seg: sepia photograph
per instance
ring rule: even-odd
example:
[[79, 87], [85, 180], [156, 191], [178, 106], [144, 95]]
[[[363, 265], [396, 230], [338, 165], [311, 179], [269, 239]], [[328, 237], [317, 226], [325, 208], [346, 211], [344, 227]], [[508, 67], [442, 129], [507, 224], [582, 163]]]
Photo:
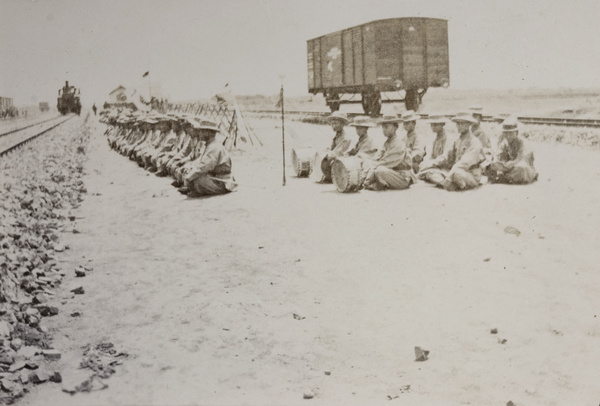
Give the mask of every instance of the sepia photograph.
[[446, 405], [551, 406], [600, 404], [600, 28], [600, 3], [592, 0], [372, 0], [0, 0], [0, 405], [44, 406], [141, 405], [387, 405], [420, 406]]

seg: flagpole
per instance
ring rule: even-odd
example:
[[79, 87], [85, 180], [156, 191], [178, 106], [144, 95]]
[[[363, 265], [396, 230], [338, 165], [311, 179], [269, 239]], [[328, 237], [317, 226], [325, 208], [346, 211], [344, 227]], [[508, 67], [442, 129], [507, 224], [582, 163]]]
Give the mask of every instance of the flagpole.
[[[148, 81], [149, 97], [148, 103], [150, 107], [151, 111], [152, 109], [152, 105], [151, 101], [152, 97], [151, 92], [151, 87], [149, 75], [149, 71], [146, 71], [142, 76], [142, 78], [144, 78], [148, 77]], [[140, 98], [144, 97], [141, 94], [140, 93]]]
[[279, 76], [282, 82], [280, 92], [281, 113], [282, 129], [282, 153], [283, 175], [283, 186], [287, 185], [286, 184], [285, 163], [285, 134], [284, 105], [284, 95], [283, 76]]

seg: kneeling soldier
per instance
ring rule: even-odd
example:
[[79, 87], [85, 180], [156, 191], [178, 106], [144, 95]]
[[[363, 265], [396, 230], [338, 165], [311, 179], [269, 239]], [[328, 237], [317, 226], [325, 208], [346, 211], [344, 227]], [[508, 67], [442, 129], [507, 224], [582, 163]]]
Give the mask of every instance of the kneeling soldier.
[[517, 119], [511, 118], [507, 118], [503, 123], [503, 130], [498, 154], [489, 166], [486, 172], [488, 179], [492, 183], [525, 184], [533, 183], [539, 177], [534, 167], [534, 155], [527, 141], [523, 137], [519, 136]]

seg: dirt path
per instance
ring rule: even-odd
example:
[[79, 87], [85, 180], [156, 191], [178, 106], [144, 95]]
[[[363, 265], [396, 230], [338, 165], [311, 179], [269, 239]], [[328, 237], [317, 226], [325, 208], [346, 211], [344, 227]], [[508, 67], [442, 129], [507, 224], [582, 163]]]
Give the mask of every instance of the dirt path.
[[[170, 186], [170, 180], [156, 178], [107, 148], [100, 125], [90, 147], [85, 182], [89, 192], [73, 225], [81, 234], [65, 234], [64, 267], [88, 264], [95, 269], [85, 278], [68, 277], [57, 300], [64, 300], [60, 315], [47, 320], [63, 357], [58, 364], [66, 383], [84, 379], [86, 374], [76, 370], [84, 344], [110, 341], [131, 356], [108, 382], [109, 389], [70, 396], [53, 383], [41, 386], [19, 403], [25, 405], [299, 404], [491, 404], [597, 404], [600, 398], [600, 346], [598, 242], [600, 238], [600, 161], [597, 153], [565, 146], [535, 145], [540, 181], [527, 187], [490, 185], [466, 193], [448, 193], [421, 183], [403, 192], [340, 194], [331, 186], [293, 178], [288, 167], [288, 186], [281, 188], [279, 133], [275, 120], [252, 122], [266, 147], [234, 153], [234, 172], [242, 186], [235, 194], [207, 199], [187, 199]], [[289, 126], [290, 144], [313, 139], [328, 142], [329, 129], [295, 122]], [[429, 361], [415, 363], [414, 346], [431, 350]], [[71, 297], [70, 288], [84, 286], [86, 294]], [[504, 231], [508, 225], [521, 231], [519, 236]], [[315, 393], [313, 400], [302, 400], [307, 389]], [[78, 310], [82, 317], [68, 316]]]

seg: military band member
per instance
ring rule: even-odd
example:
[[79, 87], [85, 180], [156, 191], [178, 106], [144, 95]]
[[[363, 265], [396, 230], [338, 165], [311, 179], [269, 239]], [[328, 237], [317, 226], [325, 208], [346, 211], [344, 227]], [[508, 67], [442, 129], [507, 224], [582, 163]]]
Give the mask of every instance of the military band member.
[[365, 171], [365, 180], [362, 187], [371, 190], [379, 190], [392, 189], [399, 190], [408, 188], [411, 184], [416, 182], [416, 178], [412, 171], [412, 160], [407, 150], [403, 138], [399, 137], [397, 133], [401, 119], [394, 115], [392, 116], [384, 116], [380, 122], [384, 135], [387, 139], [374, 160], [368, 160], [363, 162], [363, 171]]
[[[430, 162], [442, 155], [450, 148], [452, 144], [448, 136], [446, 135], [445, 128], [447, 121], [445, 117], [441, 115], [430, 115], [428, 120], [430, 124], [432, 132], [436, 135], [432, 145], [429, 160], [422, 162], [423, 168], [427, 168], [429, 166]], [[418, 178], [431, 183], [435, 183], [435, 173], [440, 172], [440, 169], [431, 168], [420, 172], [419, 171]]]
[[351, 126], [355, 127], [356, 132], [358, 139], [355, 146], [347, 152], [349, 156], [355, 156], [361, 159], [361, 160], [372, 159], [376, 156], [378, 149], [375, 142], [372, 137], [368, 132], [369, 129], [377, 126], [371, 119], [370, 117], [364, 116], [356, 116], [350, 125]]
[[217, 139], [217, 135], [220, 131], [216, 123], [208, 120], [201, 120], [198, 127], [200, 136], [205, 145], [202, 155], [192, 163], [184, 178], [184, 187], [179, 189], [179, 191], [191, 197], [224, 194], [235, 190], [236, 184], [231, 172], [232, 163], [229, 154], [221, 142]]
[[492, 147], [490, 139], [485, 132], [481, 129], [481, 121], [483, 117], [483, 109], [480, 105], [470, 106], [469, 110], [472, 112], [472, 115], [476, 122], [471, 126], [471, 131], [475, 137], [477, 137], [481, 144], [484, 149], [484, 152], [491, 151]]
[[411, 159], [413, 169], [415, 173], [419, 173], [419, 166], [425, 155], [425, 148], [422, 140], [417, 135], [416, 131], [416, 126], [418, 118], [417, 114], [413, 110], [408, 110], [402, 114], [401, 118], [403, 123], [403, 127], [406, 132], [406, 137], [405, 141], [407, 152]]
[[518, 123], [516, 119], [511, 117], [504, 120], [501, 140], [498, 153], [487, 169], [486, 174], [490, 183], [527, 184], [532, 183], [539, 177], [534, 167], [534, 154], [527, 140], [519, 135]]
[[331, 165], [336, 158], [346, 155], [353, 145], [356, 139], [344, 130], [344, 128], [349, 122], [346, 114], [335, 111], [326, 119], [335, 133], [331, 146], [322, 161], [321, 166], [323, 174], [322, 183], [332, 183], [331, 172]]
[[450, 191], [471, 189], [479, 186], [482, 174], [481, 163], [484, 159], [483, 150], [480, 141], [471, 133], [470, 128], [476, 122], [471, 113], [466, 112], [458, 114], [452, 119], [456, 124], [460, 136], [454, 142], [452, 146], [445, 154], [438, 157], [429, 163], [428, 168], [422, 169], [436, 168], [442, 170], [432, 175], [431, 181], [438, 186]]

